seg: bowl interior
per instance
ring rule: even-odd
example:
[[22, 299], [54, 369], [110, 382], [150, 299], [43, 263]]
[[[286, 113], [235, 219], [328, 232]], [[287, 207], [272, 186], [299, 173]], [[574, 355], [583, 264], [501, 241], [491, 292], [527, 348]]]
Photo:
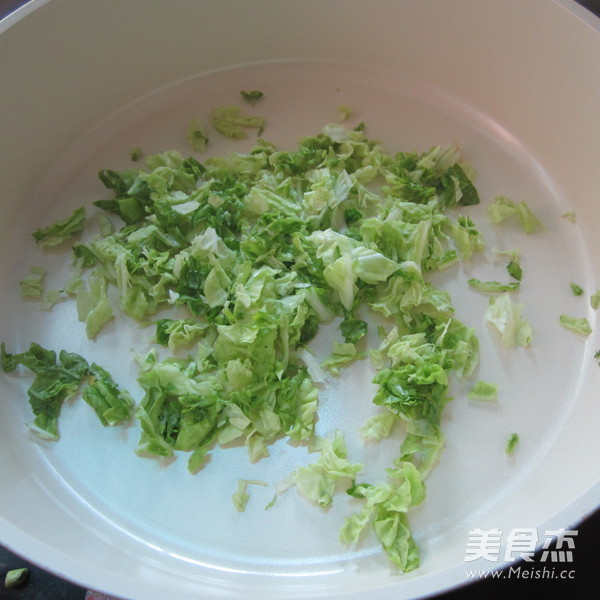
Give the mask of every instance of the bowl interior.
[[[192, 592], [229, 596], [358, 597], [374, 589], [390, 597], [415, 597], [463, 582], [466, 537], [471, 529], [533, 527], [541, 531], [571, 525], [599, 504], [600, 467], [588, 459], [600, 449], [595, 431], [600, 410], [592, 394], [598, 384], [597, 334], [582, 338], [558, 325], [561, 312], [597, 320], [587, 298], [598, 286], [596, 208], [591, 199], [600, 182], [596, 165], [599, 92], [590, 74], [597, 73], [598, 29], [575, 14], [569, 4], [550, 2], [405, 2], [217, 2], [129, 3], [56, 0], [31, 4], [35, 10], [4, 31], [0, 81], [5, 82], [8, 119], [1, 121], [3, 198], [1, 285], [3, 339], [9, 348], [25, 349], [31, 341], [80, 353], [105, 366], [132, 391], [136, 390], [135, 352], [149, 343], [150, 331], [118, 317], [94, 343], [87, 340], [71, 303], [60, 303], [49, 313], [19, 299], [19, 283], [31, 263], [49, 268], [50, 286], [64, 281], [71, 261], [68, 253], [42, 253], [34, 245], [30, 232], [105, 194], [95, 174], [101, 168], [122, 169], [130, 167], [130, 149], [141, 146], [147, 154], [173, 149], [191, 153], [184, 136], [191, 117], [206, 121], [212, 107], [239, 102], [239, 89], [261, 89], [266, 96], [252, 111], [268, 118], [263, 137], [285, 149], [337, 119], [339, 104], [353, 108], [350, 126], [365, 122], [368, 134], [391, 151], [424, 151], [437, 144], [458, 143], [475, 170], [482, 204], [466, 210], [482, 231], [488, 248], [521, 249], [525, 278], [518, 297], [535, 334], [531, 348], [505, 349], [482, 319], [489, 297], [466, 289], [467, 278], [500, 279], [505, 265], [486, 254], [433, 279], [451, 293], [459, 318], [479, 332], [482, 353], [477, 378], [500, 383], [500, 397], [494, 407], [466, 401], [466, 383], [453, 382], [454, 398], [444, 416], [445, 451], [428, 480], [427, 501], [409, 515], [422, 555], [422, 568], [402, 577], [392, 572], [373, 538], [352, 549], [339, 543], [338, 530], [355, 502], [341, 494], [330, 511], [318, 510], [289, 490], [267, 511], [276, 484], [298, 465], [314, 460], [306, 450], [277, 441], [269, 459], [250, 465], [245, 448], [219, 449], [199, 475], [188, 475], [184, 456], [166, 462], [135, 456], [138, 428], [100, 429], [81, 402], [65, 406], [58, 444], [39, 442], [28, 432], [27, 377], [3, 376], [1, 415], [1, 541], [54, 571], [98, 589], [130, 597], [183, 597]], [[401, 440], [402, 432], [381, 444], [365, 446], [357, 431], [372, 411], [372, 367], [364, 360], [323, 387], [318, 433], [344, 429], [350, 452], [375, 476], [382, 473]], [[547, 230], [529, 237], [516, 228], [492, 226], [485, 207], [498, 194], [528, 202]], [[265, 480], [270, 485], [255, 490], [245, 513], [236, 513], [230, 500], [238, 478]], [[248, 151], [255, 140], [231, 141], [212, 136], [209, 155]], [[505, 437], [515, 430], [522, 439], [515, 456], [504, 454]], [[586, 290], [583, 298], [571, 294], [571, 280]], [[567, 212], [577, 213], [576, 224], [561, 216]], [[314, 349], [325, 353], [330, 338]]]

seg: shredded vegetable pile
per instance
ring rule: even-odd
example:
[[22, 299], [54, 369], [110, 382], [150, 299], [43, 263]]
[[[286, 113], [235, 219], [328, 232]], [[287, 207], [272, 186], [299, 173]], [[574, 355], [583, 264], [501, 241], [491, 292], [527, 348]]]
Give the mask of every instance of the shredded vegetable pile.
[[[90, 338], [102, 337], [102, 327], [119, 311], [155, 329], [156, 348], [144, 351], [138, 381], [143, 394], [137, 406], [103, 368], [64, 352], [59, 355], [34, 344], [25, 353], [10, 355], [2, 345], [2, 363], [6, 372], [24, 364], [37, 374], [29, 394], [35, 418], [32, 427], [46, 438], [57, 439], [60, 405], [84, 384], [83, 395], [106, 424], [126, 422], [133, 410], [142, 428], [137, 451], [162, 456], [188, 451], [190, 471], [196, 472], [216, 446], [237, 441], [246, 445], [252, 462], [268, 456], [270, 444], [283, 436], [319, 452], [318, 460], [291, 473], [280, 489], [295, 485], [301, 494], [323, 506], [330, 504], [340, 481], [347, 481], [347, 493], [363, 500], [362, 508], [347, 517], [340, 539], [352, 545], [371, 527], [393, 563], [406, 572], [419, 566], [419, 552], [410, 531], [406, 512], [424, 499], [426, 477], [443, 445], [441, 424], [451, 373], [469, 379], [479, 359], [476, 333], [456, 318], [449, 293], [437, 288], [426, 278], [430, 272], [445, 269], [483, 249], [483, 239], [469, 216], [460, 215], [460, 208], [480, 202], [469, 170], [456, 146], [436, 147], [425, 153], [401, 152], [391, 154], [364, 134], [364, 128], [332, 124], [287, 152], [260, 138], [249, 152], [199, 160], [171, 151], [145, 158], [142, 165], [124, 171], [102, 170], [99, 175], [111, 196], [95, 202], [100, 233], [89, 241], [76, 241], [72, 247], [74, 272], [61, 290], [43, 290], [44, 272], [34, 267], [22, 282], [23, 295], [39, 297], [46, 308], [65, 298], [75, 298], [78, 316]], [[327, 439], [315, 435], [319, 393], [328, 373], [335, 375], [366, 355], [376, 367], [374, 404], [382, 408], [361, 429], [367, 439], [383, 439], [399, 421], [407, 433], [384, 481], [362, 481], [361, 464], [350, 462], [342, 431]], [[502, 292], [490, 306], [491, 318], [505, 333], [508, 344], [528, 344], [531, 332], [507, 294], [519, 285], [471, 280], [474, 288]], [[82, 207], [66, 219], [33, 234], [39, 245], [59, 245], [85, 228], [86, 212]], [[336, 322], [340, 324], [328, 358], [318, 362], [309, 345], [322, 324]], [[502, 198], [494, 204], [494, 219], [517, 218], [534, 230], [539, 223], [522, 207]], [[472, 393], [479, 399], [495, 398], [496, 388], [480, 381]], [[367, 348], [367, 334], [374, 314], [378, 319], [379, 345]], [[236, 498], [241, 510], [245, 505], [248, 484], [264, 482], [241, 481]], [[205, 147], [207, 138], [197, 125], [189, 140]], [[242, 122], [235, 113], [236, 127], [262, 127], [264, 122]], [[518, 278], [518, 258], [511, 257], [512, 273]]]

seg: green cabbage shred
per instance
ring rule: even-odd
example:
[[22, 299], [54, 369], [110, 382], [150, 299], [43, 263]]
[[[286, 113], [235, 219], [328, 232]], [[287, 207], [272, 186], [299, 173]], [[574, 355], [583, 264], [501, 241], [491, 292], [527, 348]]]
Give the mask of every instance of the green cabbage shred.
[[508, 438], [505, 445], [505, 451], [508, 456], [512, 455], [515, 451], [518, 444], [520, 440], [518, 433], [511, 433]]
[[44, 281], [46, 276], [46, 272], [44, 268], [36, 266], [31, 266], [27, 274], [20, 282], [20, 294], [21, 298], [28, 298], [41, 299], [44, 294]]
[[474, 278], [470, 278], [467, 282], [470, 287], [476, 290], [486, 292], [501, 292], [505, 291], [508, 292], [517, 291], [519, 288], [519, 282], [502, 283], [495, 281], [484, 281]]
[[264, 118], [255, 116], [249, 116], [243, 115], [240, 107], [232, 105], [230, 106], [224, 106], [213, 109], [211, 113], [211, 122], [213, 126], [218, 132], [227, 137], [237, 139], [241, 139], [245, 138], [247, 134], [245, 130], [249, 128], [255, 128], [261, 131], [264, 127], [266, 122]]
[[187, 139], [192, 149], [199, 153], [203, 153], [206, 151], [209, 140], [206, 133], [205, 129], [199, 121], [195, 117], [190, 120], [188, 126], [187, 135]]
[[578, 318], [570, 315], [564, 314], [559, 315], [559, 321], [562, 326], [566, 328], [582, 335], [587, 336], [592, 333], [592, 328], [588, 320], [584, 317]]
[[570, 222], [574, 224], [577, 222], [577, 216], [575, 212], [573, 211], [568, 211], [562, 214], [561, 213], [561, 217], [566, 219]]
[[546, 228], [537, 217], [526, 202], [522, 201], [517, 203], [510, 199], [504, 196], [498, 196], [488, 207], [488, 215], [492, 223], [499, 224], [506, 220], [516, 220], [527, 234], [531, 234], [542, 231]]
[[485, 319], [492, 324], [499, 333], [503, 342], [507, 346], [529, 346], [533, 335], [532, 330], [528, 322], [521, 316], [523, 304], [513, 302], [508, 292], [504, 292], [500, 295], [495, 297], [490, 297], [487, 309], [485, 313]]
[[23, 585], [28, 580], [30, 572], [28, 568], [24, 567], [7, 570], [4, 581], [4, 586], [7, 588], [16, 588]]
[[85, 225], [86, 212], [84, 207], [80, 207], [69, 216], [52, 224], [45, 228], [37, 229], [32, 235], [39, 246], [44, 247], [56, 246], [71, 238], [83, 230]]
[[254, 89], [254, 90], [247, 91], [241, 90], [240, 94], [244, 100], [253, 105], [259, 100], [263, 98], [264, 94], [262, 91]]
[[467, 399], [483, 402], [497, 402], [498, 385], [482, 381], [477, 381], [470, 389], [467, 395]]
[[248, 503], [250, 496], [247, 490], [250, 485], [257, 485], [265, 487], [269, 484], [261, 480], [256, 480], [238, 479], [237, 488], [232, 497], [232, 501], [235, 507], [238, 512], [244, 512]]
[[512, 277], [518, 281], [521, 281], [523, 276], [523, 271], [521, 266], [518, 260], [513, 259], [509, 261], [506, 267], [508, 273]]
[[583, 288], [574, 282], [570, 281], [570, 288], [572, 292], [575, 296], [581, 296], [585, 293], [584, 292]]
[[28, 391], [31, 407], [35, 417], [31, 427], [32, 431], [44, 439], [55, 440], [59, 439], [58, 420], [64, 402], [73, 397], [83, 388], [82, 397], [94, 410], [103, 425], [114, 425], [126, 422], [132, 418], [133, 400], [127, 391], [121, 389], [106, 370], [94, 363], [90, 364], [80, 355], [62, 350], [58, 354], [52, 350], [45, 349], [36, 343], [32, 343], [26, 352], [15, 354], [8, 353], [3, 342], [0, 348], [2, 369], [7, 373], [13, 372], [19, 365], [23, 365], [36, 375]]

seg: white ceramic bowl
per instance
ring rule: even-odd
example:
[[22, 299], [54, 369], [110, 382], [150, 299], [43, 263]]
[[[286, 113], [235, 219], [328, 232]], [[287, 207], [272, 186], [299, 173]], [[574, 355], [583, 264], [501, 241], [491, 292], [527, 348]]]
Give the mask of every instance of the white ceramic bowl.
[[[275, 445], [272, 459], [250, 466], [242, 450], [218, 451], [207, 469], [194, 477], [186, 473], [184, 459], [168, 465], [134, 456], [137, 430], [106, 431], [88, 422], [88, 413], [76, 405], [65, 408], [58, 444], [41, 443], [28, 434], [27, 377], [2, 376], [0, 411], [0, 542], [44, 567], [81, 584], [126, 598], [365, 598], [415, 598], [448, 589], [466, 582], [466, 543], [470, 530], [498, 528], [505, 537], [515, 528], [532, 528], [540, 532], [573, 526], [600, 505], [599, 368], [593, 354], [600, 346], [598, 331], [584, 339], [558, 326], [560, 312], [586, 316], [596, 330], [598, 321], [586, 298], [573, 297], [568, 282], [577, 281], [588, 295], [600, 287], [598, 191], [600, 187], [600, 22], [569, 0], [377, 0], [365, 3], [359, 0], [35, 0], [0, 25], [0, 167], [2, 186], [0, 332], [10, 350], [24, 349], [31, 341], [79, 352], [110, 368], [119, 381], [135, 384], [131, 348], [145, 336], [136, 327], [114, 325], [95, 343], [87, 342], [70, 304], [60, 304], [50, 314], [19, 300], [18, 283], [30, 264], [45, 260], [65, 271], [68, 259], [57, 255], [41, 257], [29, 233], [103, 193], [95, 175], [98, 168], [126, 168], [130, 149], [137, 145], [152, 153], [177, 147], [186, 153], [185, 129], [190, 116], [204, 118], [215, 105], [235, 102], [239, 89], [258, 88], [266, 93], [259, 110], [269, 121], [264, 136], [285, 148], [335, 119], [338, 104], [351, 105], [372, 136], [392, 150], [424, 150], [456, 140], [476, 169], [483, 204], [472, 213], [492, 244], [521, 246], [526, 275], [520, 297], [535, 334], [532, 349], [503, 350], [481, 318], [488, 298], [467, 291], [458, 273], [447, 278], [460, 318], [477, 328], [482, 342], [481, 378], [502, 383], [497, 407], [474, 406], [458, 396], [445, 415], [446, 450], [428, 481], [428, 498], [410, 517], [422, 552], [422, 568], [404, 576], [393, 572], [372, 540], [355, 549], [340, 546], [336, 534], [348, 507], [342, 499], [326, 514], [289, 493], [269, 511], [262, 510], [270, 491], [258, 491], [245, 514], [236, 514], [229, 499], [239, 476], [277, 481], [306, 457], [283, 443]], [[368, 373], [355, 370], [325, 392], [320, 427], [353, 430], [370, 411]], [[532, 237], [487, 225], [484, 205], [499, 193], [528, 202], [546, 225], [546, 232]], [[514, 430], [522, 437], [517, 453], [509, 460], [502, 449], [507, 435]], [[244, 143], [218, 142], [211, 152], [248, 148]], [[477, 561], [468, 568], [491, 569], [505, 565], [502, 552], [499, 562]], [[560, 216], [569, 210], [578, 214], [575, 225]], [[394, 452], [393, 442], [374, 453]], [[362, 451], [350, 433], [351, 451]]]

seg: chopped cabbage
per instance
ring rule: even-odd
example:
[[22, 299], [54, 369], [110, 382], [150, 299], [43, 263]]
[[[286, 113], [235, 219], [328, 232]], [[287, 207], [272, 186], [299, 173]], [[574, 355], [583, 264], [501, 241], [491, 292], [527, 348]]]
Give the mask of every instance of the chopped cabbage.
[[589, 322], [586, 318], [579, 318], [575, 317], [565, 314], [560, 314], [559, 321], [562, 326], [566, 328], [586, 336], [590, 335], [592, 332], [592, 328]]
[[521, 315], [523, 304], [513, 303], [508, 292], [506, 292], [496, 297], [490, 297], [487, 309], [485, 313], [485, 317], [499, 332], [502, 340], [506, 346], [529, 346], [532, 339], [532, 331], [530, 325]]
[[[428, 152], [389, 152], [364, 134], [364, 125], [351, 129], [337, 122], [300, 141], [296, 150], [281, 150], [260, 138], [249, 152], [197, 161], [174, 150], [150, 156], [126, 171], [101, 170], [98, 176], [111, 196], [93, 203], [106, 215], [95, 238], [73, 244], [75, 274], [53, 300], [75, 294], [78, 315], [90, 338], [97, 338], [117, 308], [141, 324], [154, 327], [154, 340], [169, 356], [152, 351], [139, 360], [142, 397], [134, 411], [141, 428], [137, 452], [161, 456], [187, 451], [189, 471], [198, 471], [216, 445], [244, 444], [251, 462], [268, 457], [270, 444], [283, 436], [319, 452], [315, 462], [298, 468], [278, 488], [278, 493], [290, 486], [318, 506], [329, 507], [341, 485], [364, 504], [345, 521], [340, 539], [355, 544], [370, 527], [394, 564], [407, 571], [419, 566], [419, 552], [409, 527], [408, 510], [424, 500], [426, 479], [444, 445], [441, 423], [452, 373], [467, 378], [473, 374], [480, 354], [476, 332], [458, 319], [449, 294], [433, 285], [428, 276], [484, 251], [484, 240], [471, 218], [459, 211], [480, 202], [471, 171], [456, 145], [432, 147]], [[365, 440], [382, 440], [400, 423], [407, 433], [385, 481], [360, 481], [362, 465], [351, 461], [341, 431], [331, 439], [315, 436], [320, 389], [329, 376], [368, 355], [376, 367], [374, 403], [381, 410], [360, 429]], [[63, 387], [36, 412], [36, 425], [54, 438], [60, 403], [77, 391], [83, 376], [93, 381], [82, 393], [104, 424], [119, 422], [132, 412], [131, 396], [118, 390], [103, 368], [83, 362], [73, 377], [65, 373]], [[499, 329], [507, 345], [529, 345], [532, 332], [506, 291], [518, 289], [521, 276], [518, 253], [511, 253], [508, 273], [518, 281], [507, 284], [470, 280], [472, 288], [504, 293], [491, 299], [486, 317]], [[223, 136], [243, 138], [249, 128], [263, 130], [265, 119], [243, 115], [239, 107], [227, 106], [212, 110], [212, 124]], [[489, 210], [493, 222], [515, 217], [528, 233], [542, 228], [527, 206], [498, 198]], [[80, 230], [84, 213], [76, 211], [77, 218], [35, 233], [40, 244], [54, 244]], [[339, 320], [338, 334], [326, 359], [317, 359], [309, 347], [322, 325]], [[197, 121], [189, 121], [188, 140], [197, 152], [205, 151], [206, 135]], [[239, 511], [246, 507], [248, 485], [264, 483], [241, 479], [232, 500]], [[380, 346], [368, 350], [370, 322], [382, 318]], [[479, 381], [472, 389], [470, 398], [490, 399], [495, 389]], [[3, 353], [3, 366], [10, 371], [18, 361], [35, 365], [31, 358]], [[48, 369], [69, 371], [48, 354]], [[258, 100], [258, 93], [241, 93], [248, 102]]]
[[471, 388], [468, 393], [467, 396], [469, 400], [473, 400], [485, 402], [496, 402], [497, 399], [498, 385], [482, 381], [477, 381]]

